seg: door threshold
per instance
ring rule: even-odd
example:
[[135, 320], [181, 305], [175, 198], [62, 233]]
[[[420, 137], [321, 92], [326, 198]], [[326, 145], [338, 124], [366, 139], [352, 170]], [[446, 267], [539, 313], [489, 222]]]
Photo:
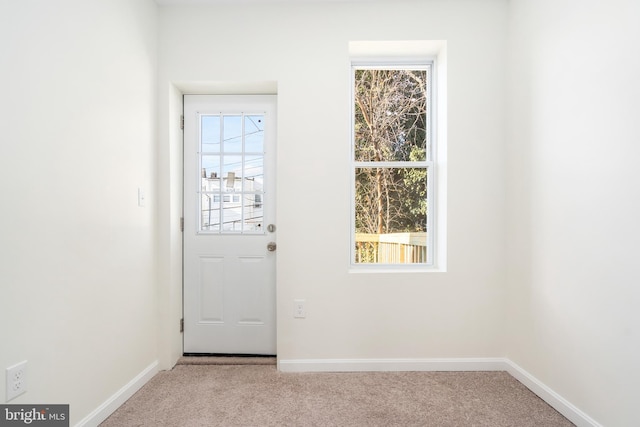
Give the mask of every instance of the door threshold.
[[179, 365], [272, 365], [276, 366], [276, 356], [262, 355], [241, 355], [219, 354], [185, 353], [185, 355], [178, 360], [176, 364]]
[[271, 354], [267, 355], [261, 354], [254, 354], [232, 353], [183, 353], [183, 357], [245, 357], [268, 358], [273, 358], [277, 356], [275, 354], [271, 355]]

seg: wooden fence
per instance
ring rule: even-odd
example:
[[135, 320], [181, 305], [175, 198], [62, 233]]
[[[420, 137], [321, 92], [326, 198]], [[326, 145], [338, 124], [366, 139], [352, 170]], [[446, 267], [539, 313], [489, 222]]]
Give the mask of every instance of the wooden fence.
[[356, 263], [375, 263], [396, 264], [425, 263], [427, 260], [427, 247], [426, 243], [427, 239], [426, 232], [405, 233], [374, 234], [360, 233], [356, 233], [355, 237], [356, 251]]

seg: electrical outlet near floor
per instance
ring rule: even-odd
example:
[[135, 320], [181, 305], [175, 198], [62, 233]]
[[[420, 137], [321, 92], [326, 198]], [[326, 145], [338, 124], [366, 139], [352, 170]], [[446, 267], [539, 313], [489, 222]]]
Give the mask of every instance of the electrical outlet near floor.
[[10, 367], [6, 368], [6, 400], [7, 402], [26, 392], [27, 388], [27, 360], [21, 362]]

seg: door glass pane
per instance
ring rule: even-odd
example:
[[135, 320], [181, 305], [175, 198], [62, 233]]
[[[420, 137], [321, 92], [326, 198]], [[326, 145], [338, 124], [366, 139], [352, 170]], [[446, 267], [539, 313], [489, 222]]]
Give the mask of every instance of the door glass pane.
[[231, 192], [236, 191], [242, 191], [242, 156], [238, 155], [225, 155], [223, 161], [222, 172], [224, 184], [223, 191]]
[[223, 147], [223, 151], [227, 153], [232, 152], [238, 153], [242, 152], [242, 116], [237, 116], [224, 116]]
[[202, 231], [220, 231], [220, 210], [219, 195], [208, 193], [202, 193], [201, 198], [201, 220], [200, 222]]
[[249, 115], [245, 117], [245, 152], [249, 152], [262, 153], [264, 150], [264, 116], [260, 115]]
[[263, 188], [264, 168], [263, 170], [264, 160], [263, 156], [259, 156], [247, 155], [245, 158], [245, 170], [244, 174], [245, 180], [245, 186], [244, 191], [251, 191], [262, 190]]
[[[261, 195], [255, 194], [245, 194], [243, 198], [244, 200], [244, 218], [243, 231], [248, 232], [260, 232], [263, 228], [263, 212], [261, 200], [262, 200]], [[256, 196], [259, 196], [260, 203], [256, 203]]]
[[234, 203], [231, 201], [227, 202], [223, 202], [222, 218], [223, 220], [222, 231], [233, 232], [238, 232], [242, 231], [242, 208], [240, 203]]
[[216, 115], [214, 116], [202, 116], [201, 125], [201, 152], [210, 152], [215, 153], [220, 151], [220, 116]]
[[203, 155], [202, 157], [201, 182], [202, 180], [201, 190], [206, 192], [211, 191], [220, 191], [220, 156], [214, 155]]

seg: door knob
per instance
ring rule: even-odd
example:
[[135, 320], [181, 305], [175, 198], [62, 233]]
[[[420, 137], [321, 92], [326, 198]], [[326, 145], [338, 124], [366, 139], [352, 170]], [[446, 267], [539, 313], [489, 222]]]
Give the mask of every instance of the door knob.
[[268, 251], [272, 252], [276, 250], [277, 246], [275, 242], [269, 242], [267, 246]]

